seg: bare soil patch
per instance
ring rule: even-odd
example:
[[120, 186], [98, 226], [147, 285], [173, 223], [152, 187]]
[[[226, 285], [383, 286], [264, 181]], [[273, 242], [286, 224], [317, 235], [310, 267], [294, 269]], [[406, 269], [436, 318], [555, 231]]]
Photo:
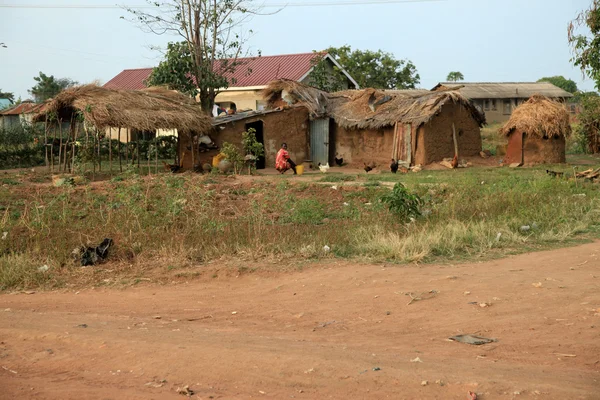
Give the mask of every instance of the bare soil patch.
[[[195, 398], [290, 398], [303, 399], [326, 398], [465, 399], [468, 391], [476, 392], [479, 399], [597, 399], [600, 387], [600, 241], [573, 248], [517, 256], [491, 262], [454, 265], [396, 266], [324, 261], [302, 272], [248, 274], [196, 279], [191, 282], [167, 286], [143, 285], [125, 290], [103, 289], [7, 294], [0, 294], [0, 398], [71, 399], [182, 399], [176, 390], [188, 385]], [[449, 341], [450, 336], [470, 333], [498, 340], [478, 347]], [[435, 296], [419, 295], [434, 290]]]

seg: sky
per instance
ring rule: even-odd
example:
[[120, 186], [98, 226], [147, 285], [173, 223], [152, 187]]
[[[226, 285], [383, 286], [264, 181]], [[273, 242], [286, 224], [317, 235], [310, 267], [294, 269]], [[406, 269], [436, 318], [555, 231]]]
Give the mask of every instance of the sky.
[[[308, 52], [334, 46], [350, 45], [353, 49], [386, 51], [401, 59], [409, 59], [414, 63], [421, 78], [420, 87], [429, 89], [445, 79], [449, 71], [461, 71], [468, 82], [498, 82], [535, 81], [544, 76], [562, 75], [575, 81], [580, 89], [593, 90], [595, 85], [570, 63], [571, 54], [567, 39], [567, 25], [579, 12], [590, 6], [591, 0], [423, 0], [397, 3], [350, 5], [340, 5], [357, 0], [262, 0], [267, 7], [263, 11], [275, 11], [271, 5], [291, 4], [274, 15], [254, 16], [243, 28], [254, 32], [247, 43], [250, 54], [272, 55]], [[40, 71], [58, 78], [68, 77], [81, 83], [97, 81], [105, 83], [124, 69], [157, 66], [162, 54], [151, 47], [163, 47], [178, 37], [145, 33], [130, 21], [120, 18], [128, 13], [120, 8], [20, 8], [15, 6], [143, 5], [145, 0], [0, 0], [0, 43], [5, 43], [6, 48], [0, 47], [0, 89], [15, 93], [16, 97], [29, 98], [28, 90], [35, 84], [34, 78]], [[307, 5], [314, 2], [338, 5]], [[363, 0], [372, 3], [378, 0]]]

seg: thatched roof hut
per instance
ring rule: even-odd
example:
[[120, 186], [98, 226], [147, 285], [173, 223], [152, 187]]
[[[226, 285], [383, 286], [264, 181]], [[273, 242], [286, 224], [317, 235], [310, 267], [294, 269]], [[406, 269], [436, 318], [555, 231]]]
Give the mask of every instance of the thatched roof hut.
[[[390, 157], [403, 160], [408, 163], [425, 164], [456, 155], [453, 142], [457, 142], [461, 155], [466, 157], [479, 155], [481, 148], [480, 127], [485, 124], [485, 116], [476, 109], [470, 101], [457, 90], [448, 88], [435, 91], [419, 90], [379, 90], [375, 89], [349, 90], [330, 93], [296, 82], [281, 80], [270, 83], [263, 93], [269, 107], [306, 107], [312, 119], [311, 124], [311, 159], [324, 158], [328, 152], [331, 163], [335, 154], [345, 155], [344, 159], [356, 164], [365, 161], [389, 162]], [[336, 124], [328, 124], [324, 118], [332, 118]], [[321, 141], [329, 148], [322, 149]]]
[[262, 91], [262, 95], [267, 103], [268, 107], [273, 109], [278, 107], [289, 106], [293, 104], [306, 107], [312, 118], [320, 118], [332, 111], [333, 102], [330, 97], [330, 94], [321, 90], [293, 80], [285, 79], [281, 79], [272, 82]]
[[440, 112], [442, 107], [450, 102], [464, 106], [477, 122], [482, 126], [486, 123], [484, 115], [477, 110], [467, 98], [460, 94], [458, 90], [450, 89], [433, 91], [423, 90], [381, 90], [375, 89], [349, 90], [332, 93], [328, 93], [295, 81], [285, 80], [278, 80], [270, 83], [267, 88], [263, 90], [263, 96], [271, 108], [283, 105], [282, 100], [287, 100], [287, 104], [293, 104], [305, 106], [314, 118], [326, 116], [333, 117], [337, 124], [347, 129], [378, 129], [393, 126], [397, 123], [410, 123], [418, 126], [429, 121]]
[[437, 115], [445, 104], [452, 103], [464, 106], [481, 127], [485, 122], [485, 118], [471, 103], [468, 99], [455, 90], [437, 91], [433, 92], [416, 90], [402, 91], [385, 91], [373, 89], [367, 89], [362, 91], [342, 92], [332, 95], [348, 97], [348, 100], [336, 107], [332, 115], [338, 125], [348, 129], [379, 129], [395, 125], [396, 123], [411, 124], [418, 126], [428, 122]]
[[504, 163], [509, 164], [517, 163], [522, 164], [562, 163], [566, 161], [565, 149], [566, 145], [566, 139], [571, 133], [569, 114], [564, 105], [541, 95], [534, 95], [526, 102], [516, 108], [508, 122], [499, 130], [499, 134], [507, 137], [508, 143]]
[[183, 131], [208, 132], [212, 130], [210, 119], [192, 99], [180, 93], [163, 88], [152, 88], [143, 91], [110, 89], [91, 84], [67, 89], [60, 93], [45, 104], [44, 111], [36, 115], [34, 120], [38, 122], [44, 121], [47, 115], [54, 115], [62, 121], [70, 121], [77, 112], [82, 113], [86, 121], [100, 129], [115, 127], [129, 128], [144, 131], [152, 131], [158, 129], [175, 129]]
[[529, 100], [518, 107], [514, 110], [510, 119], [499, 131], [502, 136], [509, 136], [514, 130], [525, 132], [531, 136], [535, 136], [539, 138], [546, 138], [558, 136], [568, 137], [571, 133], [571, 128], [569, 114], [566, 109], [564, 104], [552, 100], [547, 97], [539, 95], [534, 95]]

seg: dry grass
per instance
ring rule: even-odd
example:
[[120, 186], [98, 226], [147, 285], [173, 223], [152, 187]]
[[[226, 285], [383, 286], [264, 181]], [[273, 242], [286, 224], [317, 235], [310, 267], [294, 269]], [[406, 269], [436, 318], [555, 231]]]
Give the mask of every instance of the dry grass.
[[[243, 181], [219, 176], [165, 175], [150, 177], [130, 176], [80, 187], [55, 187], [32, 183], [27, 176], [18, 175], [10, 177], [21, 184], [0, 186], [0, 232], [8, 232], [0, 244], [0, 290], [36, 287], [54, 287], [66, 284], [135, 281], [191, 274], [195, 276], [217, 260], [237, 260], [244, 263], [271, 261], [278, 265], [335, 257], [394, 262], [434, 262], [513, 253], [595, 236], [600, 224], [600, 204], [596, 187], [590, 184], [553, 179], [540, 170], [532, 169], [517, 171], [497, 168], [457, 171], [434, 171], [405, 175], [380, 174], [367, 177], [367, 183], [401, 180], [425, 200], [425, 216], [407, 224], [395, 218], [379, 200], [389, 189], [383, 185], [365, 187], [363, 176], [337, 180], [337, 191], [322, 183], [297, 183], [290, 176]], [[105, 237], [113, 238], [115, 245], [107, 263], [91, 268], [81, 268], [71, 254], [75, 247], [98, 243]], [[51, 268], [46, 273], [37, 269], [45, 264]], [[519, 230], [522, 225], [532, 226], [527, 232]], [[331, 248], [330, 252], [322, 251], [325, 244]]]
[[152, 131], [158, 129], [177, 129], [183, 131], [210, 132], [212, 128], [209, 118], [192, 99], [180, 93], [162, 88], [154, 88], [142, 91], [110, 89], [91, 84], [65, 90], [44, 105], [43, 112], [34, 117], [37, 122], [43, 122], [47, 116], [53, 115], [64, 121], [70, 121], [74, 116], [75, 111], [81, 113], [86, 121], [98, 128], [118, 127], [138, 129], [144, 131]]
[[557, 136], [569, 137], [571, 133], [570, 116], [564, 104], [552, 100], [546, 97], [538, 95], [534, 95], [529, 100], [518, 107], [514, 110], [509, 120], [499, 131], [502, 135], [507, 136], [514, 131], [524, 132], [531, 136], [535, 136], [541, 138], [549, 138]]

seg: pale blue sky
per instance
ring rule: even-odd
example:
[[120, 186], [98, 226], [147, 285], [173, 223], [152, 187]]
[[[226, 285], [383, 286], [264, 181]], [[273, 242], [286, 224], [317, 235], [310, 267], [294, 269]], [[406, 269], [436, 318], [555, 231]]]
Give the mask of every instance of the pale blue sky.
[[[584, 80], [579, 70], [572, 67], [567, 39], [567, 25], [579, 11], [589, 6], [591, 0], [443, 0], [427, 2], [341, 6], [288, 7], [276, 15], [255, 17], [246, 27], [255, 32], [249, 43], [251, 50], [267, 55], [307, 52], [347, 44], [359, 49], [380, 49], [413, 61], [421, 77], [421, 87], [430, 88], [444, 79], [449, 71], [460, 70], [468, 81], [534, 81], [544, 76], [563, 75], [576, 81], [581, 89], [593, 90], [593, 82]], [[0, 7], [0, 38], [9, 48], [0, 48], [0, 88], [26, 98], [39, 71], [59, 77], [69, 77], [83, 83], [99, 80], [102, 84], [124, 69], [156, 66], [161, 54], [149, 49], [150, 45], [163, 46], [175, 37], [159, 36], [143, 32], [119, 16], [127, 14], [119, 9], [48, 9]], [[0, 5], [75, 4], [97, 5], [144, 4], [144, 0], [0, 0]], [[263, 0], [267, 4], [281, 4], [286, 0]], [[289, 0], [297, 4], [301, 0]]]

